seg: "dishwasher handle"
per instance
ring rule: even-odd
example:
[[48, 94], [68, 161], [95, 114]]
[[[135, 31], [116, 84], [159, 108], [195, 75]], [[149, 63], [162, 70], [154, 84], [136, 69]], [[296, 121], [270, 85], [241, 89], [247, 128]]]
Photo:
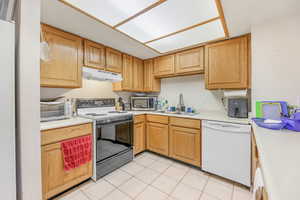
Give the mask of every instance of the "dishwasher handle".
[[203, 121], [202, 126], [205, 128], [214, 129], [214, 130], [230, 132], [237, 133], [250, 133], [251, 131], [251, 126], [249, 125], [236, 124], [230, 123], [215, 122], [207, 121]]

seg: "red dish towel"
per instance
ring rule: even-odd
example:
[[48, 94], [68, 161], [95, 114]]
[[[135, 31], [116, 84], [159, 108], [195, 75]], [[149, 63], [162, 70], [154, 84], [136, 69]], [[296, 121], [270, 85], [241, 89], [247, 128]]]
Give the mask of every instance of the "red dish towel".
[[74, 169], [90, 161], [91, 161], [92, 149], [92, 137], [91, 135], [89, 136], [84, 136], [76, 138], [75, 138], [61, 142], [61, 146], [63, 154], [64, 164], [64, 170], [67, 171]]

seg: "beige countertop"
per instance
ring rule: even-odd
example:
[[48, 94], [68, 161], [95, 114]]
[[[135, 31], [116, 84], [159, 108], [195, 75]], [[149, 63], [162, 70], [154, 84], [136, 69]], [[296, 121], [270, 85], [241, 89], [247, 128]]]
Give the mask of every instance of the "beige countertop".
[[279, 131], [262, 128], [253, 123], [252, 125], [254, 134], [256, 139], [263, 176], [265, 184], [268, 194], [270, 200], [299, 200], [300, 198], [300, 133], [287, 130], [279, 130]]
[[91, 122], [93, 122], [93, 120], [83, 118], [79, 117], [75, 117], [73, 118], [62, 120], [53, 121], [45, 122], [41, 122], [40, 125], [40, 130], [46, 130], [51, 129], [64, 127], [76, 125], [83, 124]]
[[245, 124], [250, 124], [250, 119], [244, 119], [232, 118], [228, 117], [226, 113], [221, 111], [213, 111], [201, 110], [196, 114], [191, 115], [189, 114], [180, 114], [162, 113], [150, 111], [130, 111], [131, 113], [135, 115], [144, 114], [152, 114], [170, 116], [179, 117], [195, 119], [207, 120], [218, 121], [234, 123]]

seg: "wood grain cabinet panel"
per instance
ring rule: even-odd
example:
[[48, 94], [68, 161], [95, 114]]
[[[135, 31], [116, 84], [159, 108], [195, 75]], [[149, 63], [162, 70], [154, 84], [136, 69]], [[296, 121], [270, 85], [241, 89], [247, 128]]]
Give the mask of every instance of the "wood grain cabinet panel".
[[176, 126], [189, 128], [200, 129], [201, 125], [201, 120], [196, 119], [192, 119], [177, 117], [172, 117], [168, 118], [170, 119], [170, 125], [174, 125]]
[[135, 155], [141, 152], [145, 151], [146, 147], [146, 140], [145, 115], [139, 115], [134, 117], [134, 153]]
[[154, 152], [167, 156], [169, 155], [169, 140], [168, 125], [164, 124], [154, 123], [149, 123], [148, 121], [147, 126], [147, 149]]
[[201, 47], [197, 48], [176, 53], [176, 57], [175, 70], [176, 74], [190, 74], [203, 73], [204, 71], [204, 47]]
[[174, 75], [175, 69], [175, 55], [173, 54], [170, 55], [162, 56], [154, 59], [154, 73], [155, 77], [166, 77]]
[[41, 83], [41, 87], [67, 88], [77, 88], [81, 87], [82, 78], [81, 80], [82, 73], [83, 59], [83, 42], [81, 38], [72, 34], [68, 33], [47, 25], [42, 24], [42, 29], [43, 35], [50, 48], [49, 58], [50, 57], [49, 61], [41, 61], [40, 74]]
[[155, 115], [147, 114], [147, 121], [152, 122], [164, 124], [168, 124], [169, 122], [169, 117], [167, 116], [159, 115]]
[[43, 192], [43, 199], [47, 199], [56, 195], [83, 181], [91, 177], [92, 175], [92, 161], [89, 162], [75, 169], [71, 170], [67, 172], [64, 169], [63, 157], [60, 143], [56, 143], [48, 145], [42, 146], [42, 170]]
[[160, 92], [160, 79], [155, 78], [154, 75], [154, 60], [152, 59], [148, 60], [145, 60], [144, 63], [144, 92]]
[[106, 48], [106, 70], [109, 71], [117, 73], [121, 73], [122, 71], [122, 53], [118, 51], [111, 48]]
[[129, 55], [125, 54], [123, 54], [122, 60], [123, 58], [122, 76], [123, 80], [120, 82], [113, 83], [113, 91], [132, 91], [133, 85], [133, 57]]
[[76, 185], [92, 176], [92, 161], [85, 164], [69, 171], [64, 171], [64, 166], [63, 155], [61, 147], [61, 142], [65, 140], [87, 135], [92, 135], [92, 126], [91, 122], [86, 124], [78, 125], [61, 128], [46, 130], [41, 132], [42, 136], [42, 140], [41, 153], [42, 161], [41, 165], [42, 169], [42, 179], [43, 199], [48, 199]]
[[205, 73], [206, 89], [240, 89], [247, 88], [249, 79], [248, 60], [248, 40], [247, 36], [242, 37], [215, 43], [205, 46]]
[[143, 92], [144, 88], [144, 70], [143, 61], [141, 59], [135, 58], [133, 60], [133, 85], [132, 90], [135, 91]]
[[96, 68], [97, 69], [104, 70], [106, 62], [105, 61], [105, 46], [102, 45], [88, 40], [84, 40], [84, 65], [88, 67]]
[[200, 167], [201, 154], [199, 153], [201, 152], [200, 147], [201, 142], [200, 139], [200, 130], [188, 128], [178, 127], [174, 126], [170, 126], [169, 132], [170, 140], [170, 157], [174, 158], [193, 165]]

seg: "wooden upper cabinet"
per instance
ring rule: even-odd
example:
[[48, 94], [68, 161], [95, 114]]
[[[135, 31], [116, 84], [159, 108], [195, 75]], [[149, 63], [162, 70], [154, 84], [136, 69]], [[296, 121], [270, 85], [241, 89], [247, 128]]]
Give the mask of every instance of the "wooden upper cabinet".
[[129, 55], [125, 54], [123, 54], [122, 59], [123, 59], [122, 66], [123, 64], [122, 71], [122, 76], [123, 80], [119, 82], [113, 83], [113, 91], [131, 91], [131, 90], [133, 86], [133, 57]]
[[122, 89], [129, 90], [132, 88], [133, 84], [133, 57], [129, 55], [123, 54], [123, 66], [122, 75], [123, 79], [122, 84]]
[[105, 46], [102, 45], [88, 40], [84, 40], [84, 64], [85, 66], [103, 70], [105, 69], [105, 63], [106, 65], [105, 58]]
[[204, 47], [201, 47], [193, 49], [184, 51], [177, 53], [176, 54], [175, 70], [176, 74], [180, 74], [203, 73], [204, 71]]
[[41, 61], [40, 73], [41, 83], [41, 87], [71, 88], [77, 88], [81, 87], [82, 78], [82, 72], [81, 68], [83, 64], [83, 42], [81, 38], [72, 34], [68, 33], [47, 25], [42, 25], [42, 29], [43, 35], [50, 48], [50, 57], [49, 61]]
[[149, 59], [151, 60], [145, 60], [144, 63], [144, 92], [160, 92], [160, 79], [156, 79], [154, 76], [154, 63], [153, 59]]
[[205, 46], [205, 73], [206, 89], [240, 89], [248, 87], [249, 74], [248, 57], [248, 36], [237, 38], [216, 43]]
[[142, 60], [137, 58], [133, 58], [133, 85], [132, 90], [135, 91], [143, 91], [144, 89], [144, 69], [143, 62]]
[[173, 54], [170, 55], [162, 56], [154, 59], [154, 75], [157, 77], [164, 77], [171, 76], [174, 74], [175, 70], [175, 55]]
[[122, 71], [122, 53], [118, 51], [111, 48], [106, 48], [106, 70], [109, 71], [117, 73], [121, 73]]

